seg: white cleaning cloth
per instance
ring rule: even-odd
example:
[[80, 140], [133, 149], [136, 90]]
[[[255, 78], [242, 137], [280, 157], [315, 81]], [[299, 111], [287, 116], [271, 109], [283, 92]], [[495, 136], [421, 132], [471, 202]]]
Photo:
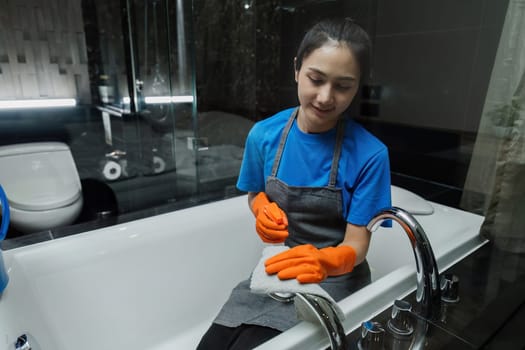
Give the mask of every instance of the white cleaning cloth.
[[267, 259], [290, 248], [286, 246], [267, 246], [262, 253], [262, 257], [253, 271], [250, 283], [250, 287], [253, 292], [258, 294], [281, 293], [301, 293], [319, 296], [324, 298], [329, 301], [337, 315], [342, 321], [344, 318], [344, 314], [337, 303], [319, 284], [311, 283], [301, 284], [296, 279], [284, 280], [280, 280], [275, 273], [275, 275], [269, 275], [266, 273], [264, 264]]

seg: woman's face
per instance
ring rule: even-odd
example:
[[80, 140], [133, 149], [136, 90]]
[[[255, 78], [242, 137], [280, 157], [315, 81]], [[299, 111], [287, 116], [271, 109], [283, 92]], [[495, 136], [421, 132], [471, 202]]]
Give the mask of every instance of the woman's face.
[[300, 106], [298, 117], [298, 126], [303, 132], [316, 133], [327, 131], [335, 126], [339, 117], [350, 105], [359, 87], [360, 71], [358, 63], [351, 51], [346, 45], [335, 42], [329, 42], [314, 51], [304, 58], [300, 69], [295, 71], [295, 79], [298, 84], [298, 95]]

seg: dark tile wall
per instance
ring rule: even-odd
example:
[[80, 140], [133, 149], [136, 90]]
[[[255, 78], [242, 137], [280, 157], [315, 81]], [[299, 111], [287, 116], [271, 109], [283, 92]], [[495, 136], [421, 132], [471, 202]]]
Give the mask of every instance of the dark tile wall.
[[488, 0], [478, 1], [456, 1], [450, 0], [438, 2], [408, 0], [400, 2], [379, 1], [377, 13], [374, 64], [375, 68], [374, 83], [383, 86], [380, 119], [384, 121], [426, 127], [471, 132], [476, 132], [485, 96], [507, 6], [507, 1]]
[[256, 79], [255, 72], [256, 68], [255, 25], [255, 1], [217, 0], [195, 0], [193, 13], [195, 46], [195, 54], [198, 101], [200, 110], [219, 110], [237, 113], [247, 116], [253, 116], [256, 104]]
[[377, 16], [368, 17], [368, 31], [374, 34], [374, 70], [372, 85], [381, 87], [377, 115], [359, 119], [389, 147], [394, 181], [425, 193], [421, 188], [434, 188], [438, 191], [431, 195], [432, 199], [454, 206], [458, 206], [466, 176], [492, 70], [507, 7], [508, 1], [487, 0], [477, 1], [445, 1], [439, 2], [403, 0], [394, 2], [377, 0]]

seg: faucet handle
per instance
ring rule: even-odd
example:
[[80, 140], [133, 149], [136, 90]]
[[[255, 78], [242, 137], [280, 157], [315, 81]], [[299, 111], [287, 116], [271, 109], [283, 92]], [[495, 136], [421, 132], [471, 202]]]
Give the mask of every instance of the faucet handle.
[[379, 322], [371, 321], [367, 321], [362, 323], [361, 328], [361, 337], [358, 343], [358, 350], [383, 350], [385, 331], [383, 327]]
[[387, 323], [387, 327], [393, 334], [403, 336], [409, 336], [413, 333], [414, 329], [413, 325], [412, 306], [410, 302], [402, 300], [395, 300], [392, 308], [391, 317]]
[[440, 284], [441, 294], [441, 300], [448, 303], [457, 303], [459, 300], [459, 276], [449, 273], [442, 275]]

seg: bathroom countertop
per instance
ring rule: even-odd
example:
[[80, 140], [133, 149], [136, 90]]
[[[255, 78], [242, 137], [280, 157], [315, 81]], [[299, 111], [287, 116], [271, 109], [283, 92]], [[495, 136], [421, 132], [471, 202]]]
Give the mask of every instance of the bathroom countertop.
[[[459, 303], [443, 303], [441, 316], [439, 320], [433, 321], [424, 321], [428, 328], [425, 339], [424, 349], [504, 349], [508, 350], [525, 348], [525, 333], [522, 328], [525, 321], [525, 254], [515, 254], [499, 250], [493, 244], [488, 243], [472, 254], [445, 271], [440, 272], [451, 273], [459, 277]], [[357, 348], [356, 344], [360, 334], [360, 330], [356, 330], [347, 337], [352, 350]], [[385, 325], [391, 313], [391, 308], [376, 316], [373, 320]], [[404, 299], [414, 304], [415, 292]], [[387, 336], [385, 342], [385, 349], [391, 348], [391, 342]]]

